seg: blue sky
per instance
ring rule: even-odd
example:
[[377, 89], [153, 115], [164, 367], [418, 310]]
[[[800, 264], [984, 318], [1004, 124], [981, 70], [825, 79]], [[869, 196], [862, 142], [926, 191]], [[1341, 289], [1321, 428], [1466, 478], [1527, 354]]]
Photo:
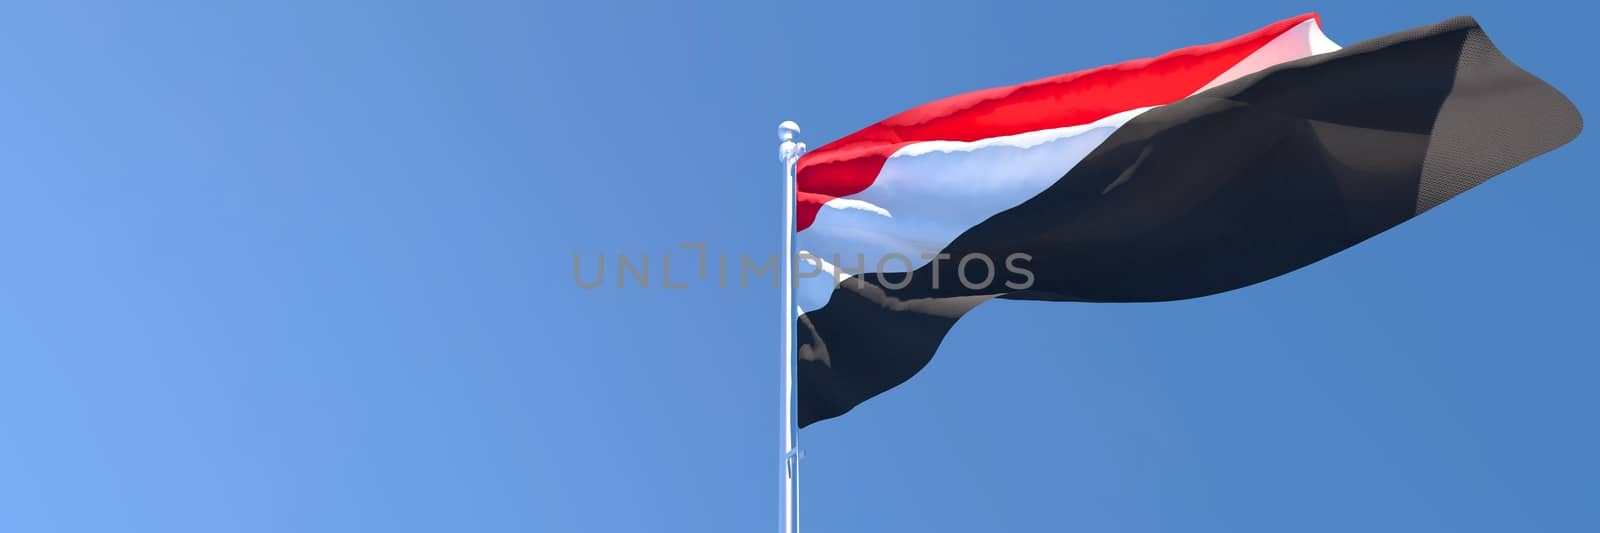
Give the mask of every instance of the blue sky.
[[[354, 3], [278, 2], [247, 6], [62, 2], [15, 5], [0, 20], [0, 468], [0, 531], [617, 531], [761, 531], [776, 528], [778, 291], [768, 288], [580, 289], [572, 282], [572, 254], [672, 254], [675, 272], [695, 259], [685, 241], [727, 254], [776, 252], [782, 194], [773, 127], [792, 118], [814, 146], [925, 100], [1220, 40], [1305, 11], [1321, 11], [1330, 37], [1345, 44], [1466, 13], [1476, 16], [1507, 55], [1591, 112], [1600, 81], [1577, 42], [1592, 33], [1593, 8], [1564, 2], [1133, 2]], [[1600, 528], [1600, 438], [1596, 311], [1596, 152], [1590, 134], [1356, 248], [1280, 279], [1211, 298], [1164, 304], [1114, 305], [1000, 302], [969, 313], [922, 375], [851, 413], [805, 430], [804, 522], [806, 531], [1594, 531]]]

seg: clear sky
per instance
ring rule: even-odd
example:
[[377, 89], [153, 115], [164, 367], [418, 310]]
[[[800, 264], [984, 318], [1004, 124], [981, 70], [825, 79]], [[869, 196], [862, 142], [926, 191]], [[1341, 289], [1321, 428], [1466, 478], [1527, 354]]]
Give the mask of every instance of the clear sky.
[[[0, 531], [760, 532], [777, 528], [778, 290], [722, 288], [693, 276], [696, 241], [716, 255], [777, 251], [782, 197], [774, 125], [796, 119], [813, 147], [925, 100], [1220, 40], [1305, 11], [1321, 11], [1329, 37], [1346, 44], [1465, 13], [1475, 15], [1509, 57], [1557, 87], [1593, 118], [1600, 88], [1589, 48], [1596, 10], [1576, 2], [939, 2], [890, 3], [268, 2], [226, 7], [213, 2], [35, 2], [11, 5], [0, 18]], [[848, 414], [803, 431], [805, 531], [1600, 532], [1600, 350], [1595, 347], [1599, 221], [1594, 131], [1576, 141], [1337, 257], [1264, 284], [1198, 301], [1136, 305], [994, 302], [968, 314], [920, 376]], [[687, 289], [578, 289], [572, 278], [573, 254], [650, 254], [654, 278], [666, 253]]]

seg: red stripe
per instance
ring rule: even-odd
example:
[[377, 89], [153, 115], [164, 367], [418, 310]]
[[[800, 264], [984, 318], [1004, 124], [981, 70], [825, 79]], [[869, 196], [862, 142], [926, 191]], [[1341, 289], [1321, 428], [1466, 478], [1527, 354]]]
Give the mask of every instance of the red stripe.
[[861, 192], [872, 184], [888, 157], [904, 145], [931, 140], [966, 141], [1083, 124], [1123, 111], [1169, 103], [1188, 96], [1278, 36], [1308, 19], [1322, 23], [1315, 12], [1277, 22], [1248, 34], [1226, 41], [1176, 50], [1154, 58], [1140, 59], [1008, 86], [986, 89], [945, 98], [907, 110], [803, 155], [797, 165], [797, 230], [805, 230], [814, 220], [819, 209], [828, 200]]

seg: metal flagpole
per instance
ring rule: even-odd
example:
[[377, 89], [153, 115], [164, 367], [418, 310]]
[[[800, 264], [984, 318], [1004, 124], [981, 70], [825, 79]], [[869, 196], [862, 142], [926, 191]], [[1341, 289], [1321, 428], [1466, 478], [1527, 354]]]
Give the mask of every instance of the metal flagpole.
[[783, 533], [797, 533], [799, 529], [799, 462], [801, 458], [794, 418], [794, 394], [796, 362], [794, 330], [796, 326], [795, 287], [793, 283], [796, 194], [796, 163], [807, 146], [796, 139], [800, 128], [794, 121], [783, 121], [778, 128], [780, 159], [785, 169], [784, 203], [784, 246], [780, 268], [783, 293], [783, 306], [782, 393], [782, 429], [781, 464]]

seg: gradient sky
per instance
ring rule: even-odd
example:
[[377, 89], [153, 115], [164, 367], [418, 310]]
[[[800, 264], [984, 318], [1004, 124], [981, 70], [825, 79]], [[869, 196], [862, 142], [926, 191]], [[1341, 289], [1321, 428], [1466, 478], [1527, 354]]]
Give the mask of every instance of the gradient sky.
[[[1465, 13], [1475, 15], [1506, 54], [1594, 115], [1600, 84], [1587, 48], [1596, 8], [1569, 2], [935, 2], [521, 3], [507, 2], [29, 3], [8, 6], [0, 24], [0, 531], [752, 532], [777, 529], [778, 290], [723, 288], [691, 276], [696, 255], [678, 244], [703, 241], [711, 254], [770, 254], [778, 250], [782, 193], [774, 125], [796, 119], [813, 147], [925, 100], [1220, 40], [1305, 11], [1321, 11], [1329, 37], [1346, 44]], [[1215, 297], [1167, 304], [989, 303], [962, 319], [930, 366], [908, 384], [804, 432], [804, 531], [1432, 532], [1600, 531], [1600, 349], [1596, 349], [1598, 157], [1591, 133], [1352, 250], [1282, 278]], [[616, 255], [670, 257], [681, 290], [575, 286], [572, 256]]]

